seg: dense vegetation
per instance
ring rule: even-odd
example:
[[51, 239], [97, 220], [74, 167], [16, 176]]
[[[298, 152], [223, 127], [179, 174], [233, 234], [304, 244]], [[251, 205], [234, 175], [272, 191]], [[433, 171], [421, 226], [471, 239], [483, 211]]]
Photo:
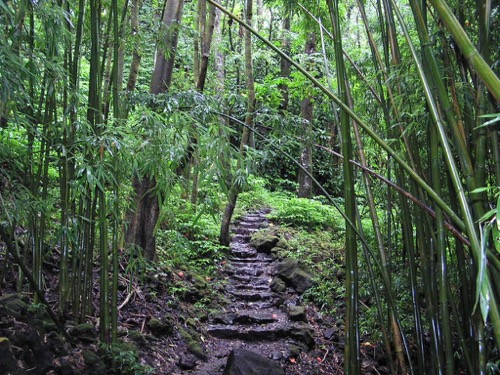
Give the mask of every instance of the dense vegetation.
[[[385, 348], [391, 373], [472, 374], [500, 371], [499, 251], [500, 153], [498, 143], [500, 4], [485, 0], [410, 2], [398, 0], [300, 2], [246, 2], [127, 0], [0, 1], [0, 261], [0, 286], [3, 290], [8, 273], [17, 275], [16, 291], [31, 293], [35, 307], [42, 303], [60, 326], [69, 318], [79, 321], [99, 315], [100, 340], [112, 349], [117, 342], [118, 277], [141, 278], [149, 268], [169, 273], [187, 267], [206, 278], [212, 277], [228, 243], [230, 220], [250, 208], [272, 206], [271, 216], [290, 243], [285, 255], [299, 258], [321, 273], [317, 285], [305, 295], [327, 313], [334, 314], [341, 293], [345, 299], [346, 374], [359, 374], [360, 335]], [[44, 264], [48, 259], [58, 262], [57, 306], [47, 304]], [[95, 278], [99, 276], [100, 302], [98, 311], [91, 305]], [[182, 286], [174, 285], [172, 293], [182, 292]]]

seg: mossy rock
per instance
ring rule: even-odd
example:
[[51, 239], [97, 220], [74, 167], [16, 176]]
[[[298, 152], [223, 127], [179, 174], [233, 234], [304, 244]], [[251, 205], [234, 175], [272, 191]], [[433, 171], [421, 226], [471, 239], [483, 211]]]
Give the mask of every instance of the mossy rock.
[[207, 285], [206, 280], [200, 275], [195, 274], [193, 275], [192, 276], [192, 282], [194, 286], [198, 289], [206, 289]]
[[314, 275], [302, 264], [296, 259], [288, 258], [278, 263], [276, 268], [278, 276], [284, 280], [288, 285], [290, 285], [300, 294], [304, 293], [308, 289], [314, 285], [313, 279]]
[[270, 253], [271, 251], [276, 245], [278, 243], [279, 239], [275, 234], [269, 231], [265, 230], [261, 230], [253, 234], [250, 240], [250, 244], [259, 252], [266, 253]]
[[146, 324], [146, 326], [150, 329], [153, 334], [158, 335], [167, 335], [172, 333], [173, 332], [174, 324], [170, 317], [169, 319], [169, 317], [163, 319], [151, 318]]
[[105, 363], [101, 357], [95, 353], [89, 350], [83, 350], [82, 354], [85, 363], [88, 368], [88, 373], [92, 375], [99, 375], [107, 373], [107, 367]]
[[0, 337], [0, 370], [8, 372], [14, 370], [18, 368], [16, 359], [13, 354], [9, 339], [5, 337]]
[[200, 341], [200, 337], [198, 333], [192, 329], [188, 328], [179, 328], [179, 334], [182, 338], [186, 344], [188, 351], [197, 357], [203, 360], [207, 359], [207, 355], [205, 351], [202, 347]]
[[8, 294], [0, 297], [0, 315], [11, 316], [18, 320], [22, 320], [22, 318], [27, 316], [29, 309], [29, 301], [27, 297], [23, 295], [17, 294]]
[[97, 341], [97, 335], [95, 329], [95, 328], [92, 324], [88, 323], [81, 323], [83, 324], [78, 324], [74, 326], [70, 329], [70, 334], [74, 337], [82, 341], [87, 342], [93, 342]]

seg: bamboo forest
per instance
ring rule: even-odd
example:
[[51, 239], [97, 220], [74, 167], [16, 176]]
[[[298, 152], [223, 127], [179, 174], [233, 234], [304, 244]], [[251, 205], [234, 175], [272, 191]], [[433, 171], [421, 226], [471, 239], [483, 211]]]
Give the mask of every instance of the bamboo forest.
[[500, 375], [500, 0], [0, 0], [0, 375], [154, 374], [175, 375], [408, 375]]

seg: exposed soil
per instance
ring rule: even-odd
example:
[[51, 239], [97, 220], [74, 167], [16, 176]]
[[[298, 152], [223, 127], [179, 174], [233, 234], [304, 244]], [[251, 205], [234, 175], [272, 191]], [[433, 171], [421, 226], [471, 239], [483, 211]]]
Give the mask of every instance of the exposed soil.
[[[216, 280], [199, 281], [187, 271], [168, 274], [157, 271], [142, 283], [121, 279], [119, 326], [119, 335], [123, 342], [132, 344], [139, 350], [139, 363], [153, 367], [154, 374], [185, 375], [213, 375], [222, 374], [231, 349], [243, 348], [279, 362], [287, 375], [343, 374], [343, 320], [324, 316], [315, 306], [304, 303], [293, 285], [276, 283], [276, 264], [280, 261], [272, 256], [273, 243], [256, 247], [249, 244], [252, 234], [268, 226], [267, 211], [263, 210], [245, 215], [234, 223], [229, 257], [220, 264], [220, 278]], [[16, 371], [2, 369], [2, 361], [0, 357], [0, 374], [91, 374], [126, 373], [118, 369], [113, 372], [109, 361], [97, 344], [98, 321], [95, 314], [89, 318], [90, 325], [83, 326], [70, 321], [66, 321], [66, 330], [72, 338], [73, 343], [64, 339], [50, 323], [46, 314], [28, 309], [29, 301], [18, 298], [23, 301], [16, 304], [19, 311], [15, 314], [0, 304], [0, 351], [3, 337], [11, 343], [10, 352], [18, 367]], [[363, 348], [362, 369], [365, 374], [386, 374], [384, 359], [376, 347], [368, 346]], [[56, 310], [55, 291], [48, 287], [57, 285], [57, 267], [48, 263], [45, 272], [47, 298]], [[211, 309], [202, 314], [193, 307], [195, 302], [207, 295], [205, 291], [214, 289], [217, 297]], [[14, 266], [5, 273], [0, 298], [14, 294], [16, 270]], [[192, 287], [184, 292], [180, 300], [169, 295], [167, 286], [180, 280], [190, 282]], [[94, 305], [97, 309], [99, 297], [96, 274]], [[29, 339], [23, 341], [21, 332]]]

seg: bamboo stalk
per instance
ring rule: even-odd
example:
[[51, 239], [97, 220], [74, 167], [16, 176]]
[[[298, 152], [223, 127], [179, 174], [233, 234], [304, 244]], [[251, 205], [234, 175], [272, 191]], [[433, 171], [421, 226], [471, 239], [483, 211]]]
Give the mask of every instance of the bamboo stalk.
[[430, 2], [436, 10], [439, 17], [453, 37], [458, 46], [464, 55], [491, 93], [497, 102], [500, 102], [500, 80], [489, 66], [475, 47], [462, 27], [445, 0], [429, 0]]

